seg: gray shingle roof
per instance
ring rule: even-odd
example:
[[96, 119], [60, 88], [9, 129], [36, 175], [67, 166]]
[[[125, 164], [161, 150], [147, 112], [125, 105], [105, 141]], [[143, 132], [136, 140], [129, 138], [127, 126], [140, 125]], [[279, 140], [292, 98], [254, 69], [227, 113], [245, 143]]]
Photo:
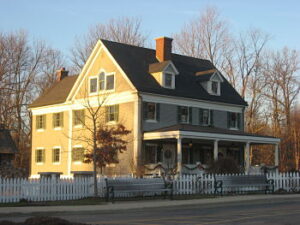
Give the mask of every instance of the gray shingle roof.
[[241, 105], [248, 105], [243, 99], [224, 77], [224, 82], [221, 83], [221, 95], [219, 96], [211, 95], [200, 85], [198, 80], [200, 76], [195, 75], [197, 72], [210, 70], [215, 68], [210, 61], [186, 56], [176, 54], [172, 54], [171, 60], [179, 72], [179, 75], [176, 76], [176, 87], [174, 90], [161, 87], [160, 85], [149, 72], [149, 65], [152, 64], [158, 63], [158, 60], [156, 59], [155, 50], [146, 48], [129, 45], [105, 40], [101, 40], [121, 67], [138, 91], [148, 93], [171, 96], [178, 97], [182, 97], [202, 100], [218, 102]]
[[62, 80], [59, 82], [57, 82], [34, 101], [28, 106], [31, 108], [36, 107], [40, 107], [42, 106], [56, 104], [65, 102], [67, 97], [69, 94], [75, 82], [78, 77], [78, 75], [74, 76], [70, 76], [66, 77]]

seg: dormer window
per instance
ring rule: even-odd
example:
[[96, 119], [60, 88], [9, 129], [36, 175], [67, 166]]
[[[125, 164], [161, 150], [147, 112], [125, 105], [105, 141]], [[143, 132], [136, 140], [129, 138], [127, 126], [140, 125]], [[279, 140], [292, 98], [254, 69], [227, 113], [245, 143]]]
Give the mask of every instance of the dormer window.
[[211, 93], [215, 95], [220, 95], [220, 82], [218, 81], [211, 81]]
[[212, 95], [217, 95], [217, 96], [221, 95], [221, 84], [224, 80], [220, 73], [216, 70], [215, 69], [211, 69], [211, 70], [197, 72], [196, 75], [198, 77], [198, 81], [204, 89], [206, 89], [207, 92]]
[[170, 89], [175, 89], [175, 76], [179, 74], [178, 70], [176, 68], [172, 62], [173, 61], [163, 61], [165, 62], [154, 63], [149, 65], [149, 72], [153, 77], [162, 87]]
[[169, 88], [174, 88], [175, 86], [175, 79], [174, 74], [165, 72], [164, 75], [164, 87]]

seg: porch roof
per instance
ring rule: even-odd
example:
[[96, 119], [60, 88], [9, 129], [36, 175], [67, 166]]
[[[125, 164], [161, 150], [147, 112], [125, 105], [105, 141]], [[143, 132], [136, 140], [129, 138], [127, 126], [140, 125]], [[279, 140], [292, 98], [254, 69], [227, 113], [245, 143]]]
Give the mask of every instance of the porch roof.
[[280, 141], [280, 139], [275, 137], [269, 136], [258, 135], [237, 130], [233, 130], [218, 128], [198, 126], [198, 125], [179, 124], [154, 130], [145, 132], [144, 135], [144, 140], [166, 139], [169, 138], [190, 138], [208, 140], [232, 141], [241, 142], [248, 142], [258, 144], [278, 144]]

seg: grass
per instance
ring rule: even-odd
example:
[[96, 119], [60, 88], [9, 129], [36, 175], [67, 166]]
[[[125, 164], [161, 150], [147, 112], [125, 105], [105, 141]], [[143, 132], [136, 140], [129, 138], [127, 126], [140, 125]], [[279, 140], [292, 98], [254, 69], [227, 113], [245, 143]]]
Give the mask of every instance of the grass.
[[36, 202], [31, 202], [23, 201], [12, 203], [0, 203], [0, 207], [17, 207], [36, 206], [67, 206], [86, 205], [94, 205], [105, 204], [105, 200], [103, 198], [99, 198], [89, 197], [91, 198], [87, 198], [75, 200], [54, 201]]

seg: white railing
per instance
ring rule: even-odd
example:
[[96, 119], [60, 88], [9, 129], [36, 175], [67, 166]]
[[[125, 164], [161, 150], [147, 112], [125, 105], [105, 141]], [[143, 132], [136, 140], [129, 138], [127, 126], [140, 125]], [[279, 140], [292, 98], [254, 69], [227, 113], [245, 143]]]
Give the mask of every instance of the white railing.
[[[39, 179], [23, 179], [19, 178], [9, 179], [0, 179], [0, 203], [17, 202], [23, 199], [30, 201], [46, 201], [69, 200], [79, 199], [93, 196], [94, 189], [92, 178], [83, 178], [69, 179], [53, 179], [49, 178]], [[209, 174], [204, 174], [200, 175], [183, 175], [176, 178], [173, 182], [175, 195], [203, 194], [205, 195], [214, 193], [213, 181], [214, 183], [213, 175]], [[300, 191], [300, 172], [296, 172], [292, 173], [268, 173], [266, 178], [274, 180], [275, 191], [280, 190], [288, 192], [295, 192]], [[102, 177], [98, 179], [98, 192], [100, 197], [105, 197], [105, 178]], [[122, 179], [133, 179], [128, 177], [122, 177]], [[233, 176], [239, 176], [239, 174], [230, 174]], [[247, 190], [251, 190], [250, 186]]]

